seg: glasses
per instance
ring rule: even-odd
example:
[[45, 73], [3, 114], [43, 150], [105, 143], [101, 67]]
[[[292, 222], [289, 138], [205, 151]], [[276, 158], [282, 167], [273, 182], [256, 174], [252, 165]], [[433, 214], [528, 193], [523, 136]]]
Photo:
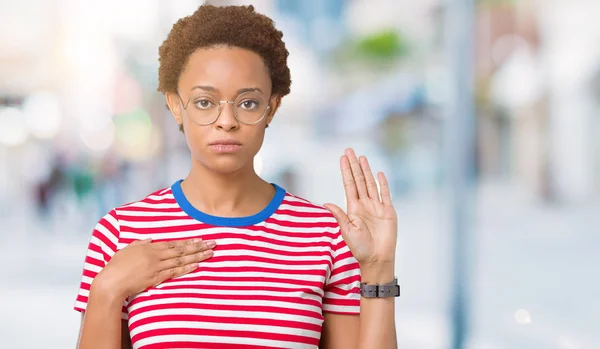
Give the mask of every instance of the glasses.
[[193, 96], [184, 104], [178, 93], [178, 95], [181, 101], [191, 120], [195, 123], [203, 126], [212, 124], [217, 121], [222, 111], [222, 103], [232, 104], [234, 116], [239, 123], [248, 124], [255, 124], [261, 121], [265, 116], [270, 108], [265, 98], [259, 92], [244, 92], [236, 97], [233, 101], [224, 100], [220, 101], [207, 94], [201, 94]]

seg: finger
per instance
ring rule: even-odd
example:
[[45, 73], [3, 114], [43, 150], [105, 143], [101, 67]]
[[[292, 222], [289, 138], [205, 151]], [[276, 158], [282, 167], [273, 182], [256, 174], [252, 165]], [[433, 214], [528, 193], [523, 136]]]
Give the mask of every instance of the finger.
[[378, 178], [380, 185], [380, 190], [382, 201], [385, 207], [386, 206], [392, 207], [393, 206], [389, 187], [387, 180], [383, 172], [379, 172], [378, 174]]
[[182, 256], [180, 256], [165, 260], [161, 261], [159, 265], [159, 270], [164, 271], [162, 270], [172, 269], [189, 265], [194, 263], [198, 263], [207, 259], [213, 256], [214, 252], [211, 249], [193, 254]]
[[352, 173], [354, 180], [356, 184], [356, 189], [358, 193], [358, 198], [361, 199], [368, 198], [368, 193], [364, 174], [358, 161], [357, 157], [352, 149], [347, 149], [345, 153], [349, 160]]
[[154, 244], [153, 248], [154, 247], [157, 251], [157, 256], [160, 260], [164, 260], [178, 256], [182, 256], [186, 254], [186, 247], [195, 244], [201, 244], [201, 240], [198, 239], [199, 242], [194, 242], [197, 240], [166, 241]]
[[358, 196], [355, 182], [350, 165], [348, 158], [345, 155], [340, 158], [340, 165], [345, 192], [347, 203], [358, 200]]
[[367, 158], [362, 155], [359, 159], [360, 165], [364, 174], [369, 198], [381, 202], [379, 195], [379, 191], [376, 182], [369, 164]]
[[346, 231], [347, 226], [350, 224], [350, 220], [344, 211], [338, 206], [337, 205], [328, 203], [324, 205], [325, 208], [331, 212], [338, 223], [342, 231]]
[[164, 249], [159, 252], [159, 258], [162, 260], [166, 260], [178, 257], [194, 254], [203, 251], [212, 249], [216, 246], [216, 242], [212, 240], [210, 241], [200, 241], [198, 242], [188, 242], [179, 244], [175, 244], [172, 248]]
[[174, 240], [159, 242], [154, 244], [155, 249], [164, 250], [173, 249], [179, 247], [201, 242], [203, 240], [200, 238], [194, 238], [192, 239], [178, 240]]
[[192, 263], [183, 266], [164, 270], [157, 274], [153, 281], [155, 286], [167, 280], [184, 275], [193, 271], [199, 267], [198, 263]]

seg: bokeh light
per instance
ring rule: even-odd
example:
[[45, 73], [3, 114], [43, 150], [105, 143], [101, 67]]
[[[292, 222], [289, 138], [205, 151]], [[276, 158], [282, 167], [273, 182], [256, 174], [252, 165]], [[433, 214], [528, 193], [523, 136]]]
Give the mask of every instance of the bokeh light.
[[133, 112], [116, 116], [114, 120], [116, 128], [116, 144], [118, 152], [127, 159], [136, 160], [146, 159], [152, 155], [156, 149], [156, 144], [152, 145], [153, 136], [153, 129], [150, 117], [146, 111], [142, 109], [138, 109]]
[[529, 311], [525, 309], [519, 309], [515, 312], [514, 316], [516, 323], [520, 325], [526, 325], [531, 323], [532, 321], [531, 315]]
[[80, 138], [84, 145], [89, 149], [95, 152], [102, 152], [108, 150], [113, 144], [115, 140], [115, 124], [110, 120], [100, 127], [92, 129], [87, 127], [81, 127], [80, 134]]
[[46, 92], [40, 92], [31, 95], [26, 99], [23, 105], [23, 111], [27, 127], [30, 133], [34, 136], [41, 139], [50, 139], [55, 137], [60, 130], [62, 119], [62, 113], [60, 101], [52, 93]]
[[22, 144], [28, 139], [28, 133], [26, 124], [21, 110], [14, 107], [0, 107], [0, 143], [10, 146], [17, 146]]

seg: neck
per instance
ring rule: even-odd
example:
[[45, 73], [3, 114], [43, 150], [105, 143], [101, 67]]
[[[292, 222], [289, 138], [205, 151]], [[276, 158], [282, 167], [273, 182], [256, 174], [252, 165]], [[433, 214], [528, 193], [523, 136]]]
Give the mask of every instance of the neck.
[[266, 207], [273, 197], [275, 190], [272, 185], [260, 178], [252, 167], [242, 169], [236, 172], [224, 174], [210, 170], [197, 161], [193, 161], [191, 171], [181, 184], [182, 189], [188, 201], [197, 209], [207, 214], [223, 217], [242, 217], [256, 214]]

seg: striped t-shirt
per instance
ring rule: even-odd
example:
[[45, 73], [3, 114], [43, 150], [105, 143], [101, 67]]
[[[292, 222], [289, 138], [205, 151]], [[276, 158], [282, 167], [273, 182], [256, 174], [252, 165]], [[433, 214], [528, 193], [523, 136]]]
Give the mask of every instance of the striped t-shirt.
[[92, 281], [115, 253], [133, 241], [151, 238], [156, 242], [194, 238], [217, 241], [213, 257], [201, 263], [198, 269], [186, 275], [172, 279], [131, 297], [124, 302], [122, 318], [128, 321], [133, 348], [318, 348], [325, 312], [355, 315], [359, 314], [360, 298], [360, 273], [358, 265], [341, 236], [338, 224], [330, 212], [324, 208], [289, 193], [275, 184], [276, 193], [267, 207], [256, 215], [238, 218], [229, 218], [212, 216], [195, 209], [186, 198], [178, 181], [168, 188], [155, 192], [144, 199], [112, 210], [99, 221], [92, 234], [85, 261], [82, 280], [75, 305], [76, 310], [85, 311]]

